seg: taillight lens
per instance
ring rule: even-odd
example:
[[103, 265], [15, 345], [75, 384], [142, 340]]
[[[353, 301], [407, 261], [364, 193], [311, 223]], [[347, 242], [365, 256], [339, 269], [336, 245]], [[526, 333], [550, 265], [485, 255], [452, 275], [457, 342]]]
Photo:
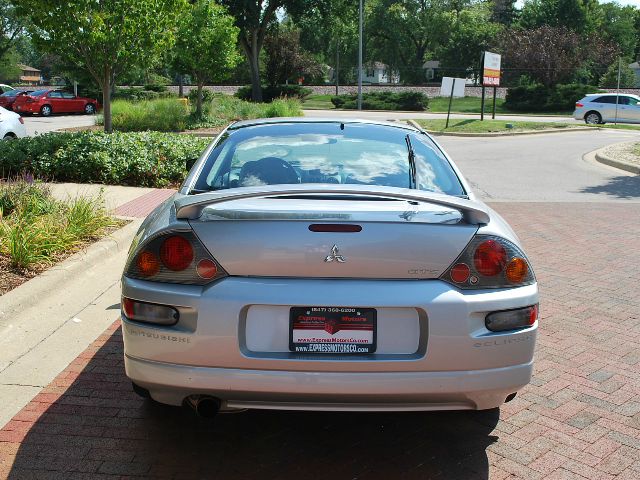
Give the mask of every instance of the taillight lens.
[[527, 285], [535, 282], [535, 277], [529, 261], [520, 248], [511, 242], [501, 237], [486, 235], [476, 235], [455, 262], [441, 275], [441, 279], [453, 284], [462, 289], [500, 288]]
[[19, 123], [24, 124], [24, 119], [21, 117], [18, 118], [19, 122]]
[[179, 312], [174, 308], [169, 306], [137, 301], [123, 296], [121, 304], [123, 315], [128, 319], [148, 323], [152, 323], [162, 325], [173, 325], [177, 323], [179, 319]]
[[485, 325], [489, 331], [503, 331], [527, 328], [533, 326], [538, 317], [538, 305], [527, 306], [529, 307], [510, 310], [494, 312], [488, 314], [485, 319]]
[[225, 271], [216, 261], [196, 236], [191, 231], [177, 232], [173, 231], [161, 234], [134, 248], [127, 262], [124, 275], [128, 277], [168, 283], [191, 284], [203, 285], [227, 275]]
[[575, 106], [578, 108], [582, 107], [585, 105], [579, 102], [576, 102]]

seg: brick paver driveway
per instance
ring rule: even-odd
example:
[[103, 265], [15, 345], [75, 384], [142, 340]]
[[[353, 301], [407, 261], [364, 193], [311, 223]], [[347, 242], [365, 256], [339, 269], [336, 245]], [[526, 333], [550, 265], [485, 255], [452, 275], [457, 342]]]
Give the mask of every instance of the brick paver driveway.
[[254, 412], [220, 415], [213, 423], [197, 419], [188, 411], [145, 404], [133, 394], [123, 372], [120, 331], [117, 322], [0, 432], [0, 478], [27, 479], [200, 478], [204, 479], [279, 478], [284, 479], [491, 478], [538, 478], [640, 479], [640, 279], [640, 203], [498, 203], [493, 205], [518, 231], [534, 263], [541, 288], [541, 324], [534, 380], [515, 400], [497, 411], [475, 412], [354, 414], [346, 413]]

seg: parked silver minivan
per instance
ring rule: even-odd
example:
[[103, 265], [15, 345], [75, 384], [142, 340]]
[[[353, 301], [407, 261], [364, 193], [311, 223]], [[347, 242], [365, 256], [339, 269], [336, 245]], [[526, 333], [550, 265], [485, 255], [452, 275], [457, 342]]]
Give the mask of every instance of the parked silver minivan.
[[587, 95], [576, 103], [576, 108], [573, 115], [576, 120], [583, 120], [588, 124], [599, 124], [616, 121], [623, 123], [640, 123], [640, 96], [628, 94], [596, 93]]

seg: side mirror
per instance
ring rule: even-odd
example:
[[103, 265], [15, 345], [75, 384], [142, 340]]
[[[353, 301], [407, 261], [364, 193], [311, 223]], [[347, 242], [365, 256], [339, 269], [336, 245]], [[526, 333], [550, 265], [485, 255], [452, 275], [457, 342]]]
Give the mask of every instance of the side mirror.
[[198, 159], [189, 158], [191, 159], [186, 160], [186, 167], [187, 171], [190, 171], [191, 169], [195, 164], [197, 160]]

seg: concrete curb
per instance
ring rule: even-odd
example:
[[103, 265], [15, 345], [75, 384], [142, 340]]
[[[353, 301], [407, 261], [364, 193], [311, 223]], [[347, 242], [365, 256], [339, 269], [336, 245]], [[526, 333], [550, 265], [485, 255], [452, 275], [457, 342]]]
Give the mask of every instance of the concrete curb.
[[13, 290], [0, 297], [0, 396], [4, 401], [0, 403], [0, 428], [28, 403], [98, 337], [119, 316], [120, 278], [129, 246], [142, 220], [137, 219], [124, 227], [75, 254]]
[[88, 264], [99, 262], [108, 262], [109, 258], [115, 255], [124, 248], [128, 249], [132, 239], [142, 220], [128, 217], [117, 216], [116, 218], [130, 220], [128, 224], [104, 238], [89, 246], [84, 250], [76, 253], [12, 290], [0, 296], [0, 320], [5, 316], [9, 317], [14, 313], [24, 308], [25, 303], [32, 304], [34, 300], [40, 298], [54, 288], [59, 288], [62, 283], [81, 274]]
[[528, 135], [551, 134], [572, 132], [593, 131], [593, 127], [572, 127], [564, 129], [534, 130], [528, 130], [505, 133], [473, 133], [451, 132], [443, 132], [439, 131], [423, 130], [432, 135], [437, 136], [468, 137], [472, 138], [475, 137], [507, 137]]
[[635, 174], [640, 175], [640, 165], [637, 165], [620, 160], [607, 155], [604, 151], [614, 146], [621, 146], [638, 143], [639, 142], [622, 142], [620, 143], [611, 145], [604, 147], [600, 149], [595, 152], [595, 160], [603, 164], [613, 167]]

